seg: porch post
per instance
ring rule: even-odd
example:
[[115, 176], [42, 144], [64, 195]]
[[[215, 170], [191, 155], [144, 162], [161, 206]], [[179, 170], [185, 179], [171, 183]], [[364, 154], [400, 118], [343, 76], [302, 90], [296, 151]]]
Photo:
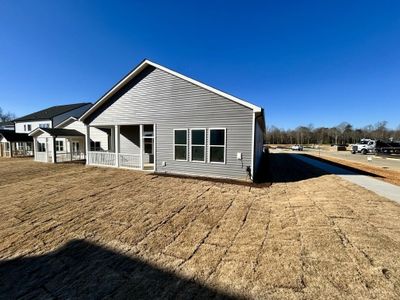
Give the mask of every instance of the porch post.
[[52, 144], [53, 152], [52, 159], [52, 163], [56, 163], [57, 162], [56, 155], [56, 137], [52, 137], [53, 146]]
[[9, 144], [10, 148], [9, 146], [10, 152], [10, 157], [13, 157], [13, 144], [15, 143], [9, 142]]
[[139, 129], [140, 133], [140, 169], [143, 170], [143, 150], [144, 146], [143, 137], [143, 124], [140, 124], [140, 131]]
[[115, 151], [116, 159], [115, 157], [116, 163], [116, 167], [119, 167], [120, 164], [119, 159], [120, 145], [119, 141], [120, 137], [120, 127], [119, 125], [115, 125]]
[[90, 143], [90, 126], [88, 125], [86, 125], [86, 129], [85, 142], [85, 147], [86, 161], [86, 165], [89, 165], [89, 159]]
[[74, 160], [73, 159], [73, 150], [71, 140], [69, 137], [67, 140], [69, 145], [70, 155], [70, 161]]
[[48, 163], [48, 152], [49, 144], [47, 136], [45, 140], [46, 141], [45, 144], [46, 160], [46, 163]]
[[36, 162], [37, 158], [36, 156], [37, 150], [37, 139], [35, 136], [33, 139], [33, 149], [34, 159]]

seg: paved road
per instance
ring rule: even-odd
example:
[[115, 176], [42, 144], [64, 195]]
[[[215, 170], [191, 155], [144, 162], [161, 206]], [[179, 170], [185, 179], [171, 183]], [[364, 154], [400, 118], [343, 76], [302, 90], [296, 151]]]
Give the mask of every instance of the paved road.
[[342, 178], [365, 188], [376, 193], [377, 194], [384, 197], [397, 202], [400, 203], [400, 187], [392, 184], [381, 181], [370, 176], [362, 175], [353, 172], [336, 166], [313, 159], [299, 154], [292, 154], [292, 156], [299, 160], [312, 166], [320, 169], [331, 174], [334, 174]]

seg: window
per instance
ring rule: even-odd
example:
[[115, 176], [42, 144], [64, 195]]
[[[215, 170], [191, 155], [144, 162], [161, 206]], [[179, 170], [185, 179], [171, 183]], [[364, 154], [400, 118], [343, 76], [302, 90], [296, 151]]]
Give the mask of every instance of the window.
[[38, 148], [38, 152], [44, 152], [46, 151], [45, 144], [45, 143], [38, 142], [37, 144]]
[[57, 141], [56, 139], [56, 151], [64, 151], [64, 146], [63, 141]]
[[153, 154], [153, 138], [144, 138], [144, 153], [149, 154]]
[[205, 139], [206, 141], [205, 134], [205, 129], [191, 129], [191, 161], [194, 161], [205, 162]]
[[212, 163], [225, 163], [226, 143], [226, 129], [210, 129], [209, 132], [209, 161]]
[[91, 141], [90, 144], [90, 151], [101, 151], [101, 143], [98, 141]]
[[28, 131], [30, 132], [32, 128], [30, 124], [28, 124], [27, 127]]
[[49, 128], [49, 124], [45, 123], [41, 124], [39, 124], [39, 128]]
[[24, 131], [26, 131], [26, 123], [24, 126]]
[[187, 160], [187, 129], [175, 129], [174, 132], [174, 159], [177, 160]]

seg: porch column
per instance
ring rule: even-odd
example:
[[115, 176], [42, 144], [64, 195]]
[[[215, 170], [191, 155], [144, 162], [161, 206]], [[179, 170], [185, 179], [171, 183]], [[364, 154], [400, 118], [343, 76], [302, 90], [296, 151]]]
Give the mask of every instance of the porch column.
[[90, 143], [90, 127], [88, 124], [86, 127], [85, 144], [86, 163], [86, 165], [89, 165], [89, 159]]
[[69, 139], [65, 139], [68, 141], [70, 154], [70, 161], [73, 161], [73, 152], [72, 143], [70, 138], [67, 138]]
[[47, 136], [45, 140], [45, 145], [46, 159], [46, 163], [48, 163], [48, 156], [49, 144]]
[[13, 157], [13, 148], [12, 150], [13, 143], [11, 142], [9, 142], [9, 148], [10, 152], [9, 150], [10, 156], [11, 157]]
[[33, 149], [34, 159], [36, 162], [37, 158], [36, 156], [37, 150], [37, 139], [35, 136], [33, 139]]
[[115, 125], [115, 145], [116, 167], [119, 167], [120, 163], [119, 161], [120, 143], [120, 127], [119, 125]]
[[144, 148], [143, 133], [143, 126], [144, 128], [143, 124], [140, 124], [140, 131], [139, 129], [140, 137], [140, 169], [143, 170], [143, 152]]
[[56, 155], [56, 137], [52, 137], [53, 146], [52, 144], [53, 152], [52, 159], [52, 163], [56, 163], [57, 162]]

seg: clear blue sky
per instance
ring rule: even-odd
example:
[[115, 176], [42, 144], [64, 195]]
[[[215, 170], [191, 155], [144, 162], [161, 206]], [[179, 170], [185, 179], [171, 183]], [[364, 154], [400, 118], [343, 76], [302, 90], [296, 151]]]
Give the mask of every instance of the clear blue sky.
[[97, 1], [0, 1], [0, 106], [20, 116], [53, 105], [85, 101], [94, 102], [117, 81], [143, 59], [147, 58], [265, 108], [268, 125], [289, 128], [311, 123], [315, 126], [331, 126], [347, 121], [359, 127], [385, 119], [393, 129], [400, 124], [400, 1], [347, 1], [332, 0], [298, 1], [193, 1], [189, 4], [183, 1]]

